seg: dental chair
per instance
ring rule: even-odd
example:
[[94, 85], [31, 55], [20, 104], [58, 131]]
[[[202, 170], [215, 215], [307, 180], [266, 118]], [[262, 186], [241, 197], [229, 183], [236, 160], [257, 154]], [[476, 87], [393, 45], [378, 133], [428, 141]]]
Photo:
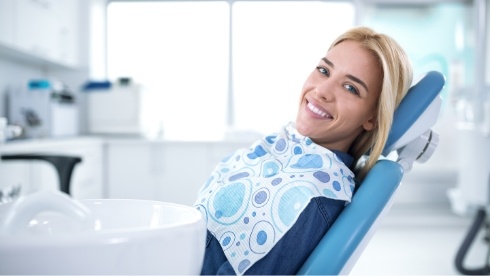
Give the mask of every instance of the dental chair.
[[438, 72], [431, 71], [411, 88], [395, 112], [391, 131], [382, 155], [386, 157], [393, 151], [398, 152], [398, 161], [393, 161], [387, 158], [381, 158], [368, 173], [355, 193], [351, 202], [343, 211], [303, 265], [298, 274], [303, 275], [344, 275], [349, 273], [365, 248], [384, 217], [391, 207], [404, 174], [411, 170], [414, 161], [425, 162], [432, 155], [439, 140], [438, 135], [429, 129], [436, 123], [442, 100], [438, 95], [445, 83], [445, 77]]

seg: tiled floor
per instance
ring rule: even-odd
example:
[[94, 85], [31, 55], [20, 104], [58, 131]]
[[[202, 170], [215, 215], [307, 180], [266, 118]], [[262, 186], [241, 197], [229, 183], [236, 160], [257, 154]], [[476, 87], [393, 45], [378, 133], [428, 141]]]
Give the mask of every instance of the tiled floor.
[[[451, 212], [449, 205], [439, 204], [434, 206], [415, 204], [395, 204], [384, 220], [381, 226], [373, 237], [353, 269], [350, 275], [455, 275], [459, 274], [454, 265], [454, 259], [461, 243], [469, 228], [472, 221], [472, 217], [460, 217]], [[478, 242], [473, 245], [465, 261], [465, 265], [470, 268], [483, 266], [487, 252], [487, 246], [483, 241], [483, 231], [479, 231]]]

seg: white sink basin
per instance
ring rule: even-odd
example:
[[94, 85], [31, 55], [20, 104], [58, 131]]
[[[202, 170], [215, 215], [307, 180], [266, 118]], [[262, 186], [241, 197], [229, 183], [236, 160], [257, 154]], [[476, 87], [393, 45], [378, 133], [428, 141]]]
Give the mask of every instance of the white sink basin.
[[112, 199], [75, 201], [60, 192], [42, 192], [19, 198], [16, 202], [0, 205], [0, 274], [188, 274], [199, 274], [204, 254], [206, 228], [201, 213], [192, 207], [162, 202], [142, 200], [124, 200]]

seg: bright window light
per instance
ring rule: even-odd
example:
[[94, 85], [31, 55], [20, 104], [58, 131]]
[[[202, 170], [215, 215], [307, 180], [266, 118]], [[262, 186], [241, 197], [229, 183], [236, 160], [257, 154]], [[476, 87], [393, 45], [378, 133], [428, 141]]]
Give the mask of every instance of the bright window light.
[[229, 5], [225, 2], [112, 2], [108, 7], [108, 75], [112, 80], [123, 76], [130, 77], [136, 82], [143, 85], [148, 95], [142, 116], [158, 123], [163, 127], [164, 137], [170, 139], [188, 140], [203, 139], [214, 139], [223, 135], [226, 122], [226, 110], [228, 83], [229, 37]]
[[[354, 7], [348, 2], [314, 1], [231, 1], [176, 1], [122, 2], [112, 1], [108, 7], [108, 76], [114, 80], [120, 77], [130, 77], [137, 83], [144, 85], [150, 98], [143, 109], [145, 117], [158, 122], [163, 128], [165, 138], [182, 140], [219, 139], [228, 131], [227, 123], [232, 122], [232, 130], [266, 133], [275, 131], [282, 125], [295, 119], [301, 87], [307, 76], [326, 52], [329, 45], [336, 36], [354, 25]], [[230, 25], [233, 37], [230, 42]], [[232, 95], [230, 107], [228, 95]]]

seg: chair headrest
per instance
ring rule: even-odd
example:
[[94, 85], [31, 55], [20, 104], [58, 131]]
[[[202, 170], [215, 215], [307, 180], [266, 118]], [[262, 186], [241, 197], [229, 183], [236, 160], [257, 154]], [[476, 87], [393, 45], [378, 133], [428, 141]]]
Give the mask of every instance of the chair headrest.
[[411, 87], [395, 112], [392, 127], [384, 149], [382, 154], [386, 156], [393, 151], [401, 148], [423, 134], [433, 126], [437, 120], [442, 100], [439, 95], [445, 83], [445, 78], [441, 73], [434, 71], [430, 71], [419, 80], [416, 84]]

